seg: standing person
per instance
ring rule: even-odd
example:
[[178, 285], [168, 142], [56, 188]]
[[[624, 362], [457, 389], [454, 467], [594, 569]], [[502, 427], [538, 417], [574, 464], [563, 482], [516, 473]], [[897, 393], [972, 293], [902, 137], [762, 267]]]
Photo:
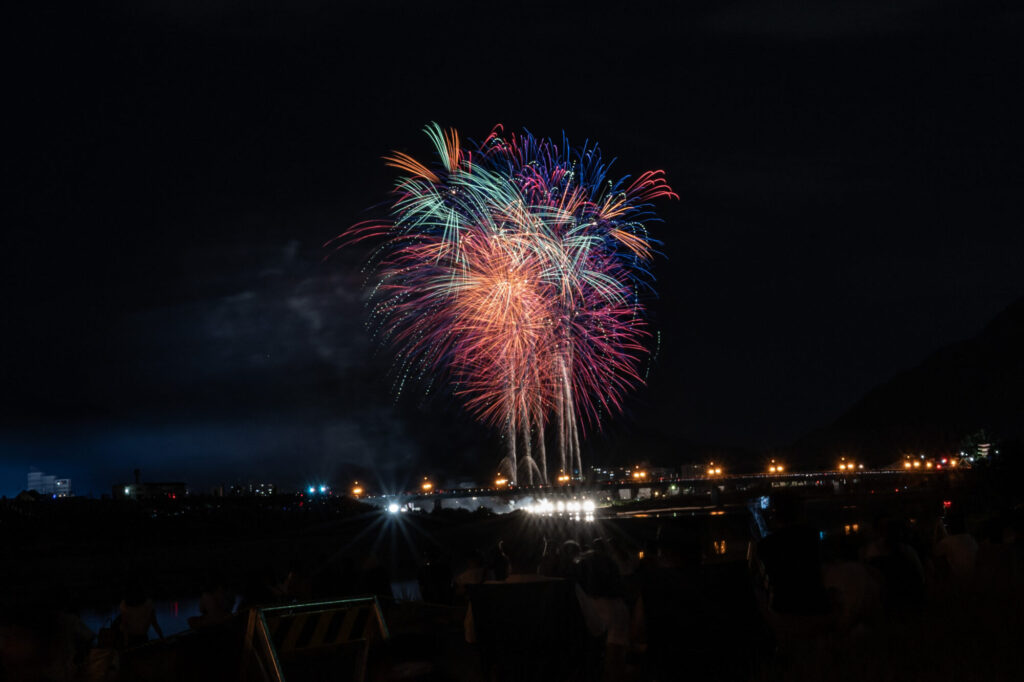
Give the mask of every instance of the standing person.
[[940, 571], [953, 579], [966, 582], [974, 574], [979, 546], [976, 540], [967, 532], [966, 519], [961, 513], [948, 515], [945, 525], [939, 525], [939, 537], [932, 551], [936, 559], [937, 564], [941, 566]]
[[900, 520], [883, 517], [877, 520], [875, 525], [878, 538], [867, 549], [865, 553], [866, 563], [875, 569], [881, 578], [881, 595], [883, 607], [889, 616], [904, 617], [920, 613], [924, 605], [925, 597], [925, 575], [920, 559], [912, 547], [905, 541], [907, 534], [905, 524]]
[[797, 616], [819, 616], [827, 613], [829, 609], [828, 599], [821, 577], [820, 532], [803, 519], [801, 501], [795, 497], [779, 495], [775, 502], [773, 531], [756, 544], [756, 557], [760, 563], [768, 591], [769, 607], [774, 613]]
[[140, 582], [132, 580], [127, 589], [124, 598], [119, 605], [120, 619], [120, 628], [125, 648], [143, 644], [148, 641], [150, 626], [155, 631], [160, 639], [165, 639], [157, 619], [154, 604], [147, 596]]
[[669, 680], [679, 678], [679, 659], [685, 660], [695, 679], [711, 678], [715, 673], [711, 666], [716, 657], [707, 653], [714, 650], [708, 627], [712, 609], [705, 592], [701, 572], [702, 555], [697, 534], [673, 522], [659, 526], [657, 540], [658, 556], [647, 565], [640, 576], [640, 595], [634, 607], [632, 637], [638, 651], [645, 652], [647, 674], [655, 680]]
[[484, 581], [486, 574], [483, 558], [478, 550], [473, 550], [466, 556], [466, 568], [454, 579], [455, 591], [456, 596], [462, 599], [467, 598], [469, 586], [478, 585]]
[[603, 680], [621, 680], [626, 674], [626, 654], [630, 645], [630, 613], [625, 598], [625, 588], [617, 566], [611, 558], [601, 552], [588, 552], [579, 558], [579, 581], [575, 586], [575, 591], [586, 628], [590, 635], [601, 643], [604, 654]]

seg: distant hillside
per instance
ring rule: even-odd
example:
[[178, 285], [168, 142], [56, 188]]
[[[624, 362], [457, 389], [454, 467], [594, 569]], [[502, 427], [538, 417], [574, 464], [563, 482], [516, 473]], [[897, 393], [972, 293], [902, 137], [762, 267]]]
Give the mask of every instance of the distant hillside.
[[956, 448], [965, 436], [984, 428], [999, 438], [1021, 438], [1024, 434], [1024, 300], [1023, 296], [1001, 313], [975, 338], [951, 345], [936, 352], [916, 368], [899, 374], [886, 383], [872, 390], [830, 426], [810, 434], [794, 446], [796, 457], [803, 462], [821, 464], [842, 453], [863, 457], [872, 464], [890, 463], [902, 452], [933, 451]]

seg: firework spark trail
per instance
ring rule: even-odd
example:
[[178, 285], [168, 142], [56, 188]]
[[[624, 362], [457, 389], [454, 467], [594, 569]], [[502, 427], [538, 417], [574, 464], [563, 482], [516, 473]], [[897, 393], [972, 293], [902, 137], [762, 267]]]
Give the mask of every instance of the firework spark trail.
[[[454, 130], [445, 131], [434, 123], [425, 130], [436, 148], [439, 162], [428, 166], [399, 151], [384, 160], [404, 174], [396, 182], [390, 220], [358, 223], [340, 237], [340, 246], [368, 241], [378, 244], [372, 258], [371, 323], [381, 341], [397, 349], [398, 391], [411, 379], [446, 382], [478, 419], [504, 431], [509, 454], [501, 464], [515, 484], [522, 468], [529, 483], [548, 480], [546, 426], [551, 422], [562, 470], [582, 472], [580, 430], [621, 409], [626, 392], [643, 382], [640, 365], [647, 352], [644, 313], [639, 291], [652, 291], [648, 265], [657, 251], [644, 223], [656, 219], [651, 202], [660, 198], [676, 198], [659, 170], [613, 180], [596, 144], [572, 148], [563, 136], [561, 144], [526, 133], [505, 135], [500, 125], [479, 145], [467, 147]], [[533, 458], [535, 442], [540, 464]]]

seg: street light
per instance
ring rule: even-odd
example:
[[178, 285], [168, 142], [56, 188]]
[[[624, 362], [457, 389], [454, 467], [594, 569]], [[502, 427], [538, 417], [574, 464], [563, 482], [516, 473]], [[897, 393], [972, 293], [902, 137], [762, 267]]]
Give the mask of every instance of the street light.
[[428, 493], [432, 491], [434, 486], [428, 479], [429, 478], [424, 477], [423, 483], [421, 484], [421, 488], [423, 492]]
[[363, 487], [356, 480], [351, 490], [352, 496], [356, 498], [360, 497], [364, 492]]

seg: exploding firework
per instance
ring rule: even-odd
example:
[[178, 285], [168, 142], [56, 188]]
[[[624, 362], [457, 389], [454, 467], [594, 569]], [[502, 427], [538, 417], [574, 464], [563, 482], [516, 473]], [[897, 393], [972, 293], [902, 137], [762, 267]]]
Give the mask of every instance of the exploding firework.
[[457, 133], [432, 124], [425, 129], [437, 149], [438, 162], [426, 165], [398, 151], [384, 160], [404, 173], [396, 182], [389, 220], [358, 223], [341, 236], [341, 245], [371, 240], [378, 244], [371, 261], [370, 300], [371, 324], [379, 339], [397, 350], [396, 387], [400, 393], [408, 382], [449, 385], [473, 415], [503, 432], [509, 453], [500, 465], [517, 484], [522, 469], [528, 482], [548, 480], [547, 447], [553, 443], [563, 472], [582, 471], [580, 432], [621, 409], [623, 397], [642, 381], [641, 371], [647, 335], [642, 297], [652, 289], [649, 268], [656, 247], [644, 224], [654, 219], [652, 200], [675, 196], [658, 170], [613, 180], [596, 144], [572, 148], [564, 137], [560, 143], [526, 133], [505, 135], [500, 125], [480, 144], [463, 146]]

